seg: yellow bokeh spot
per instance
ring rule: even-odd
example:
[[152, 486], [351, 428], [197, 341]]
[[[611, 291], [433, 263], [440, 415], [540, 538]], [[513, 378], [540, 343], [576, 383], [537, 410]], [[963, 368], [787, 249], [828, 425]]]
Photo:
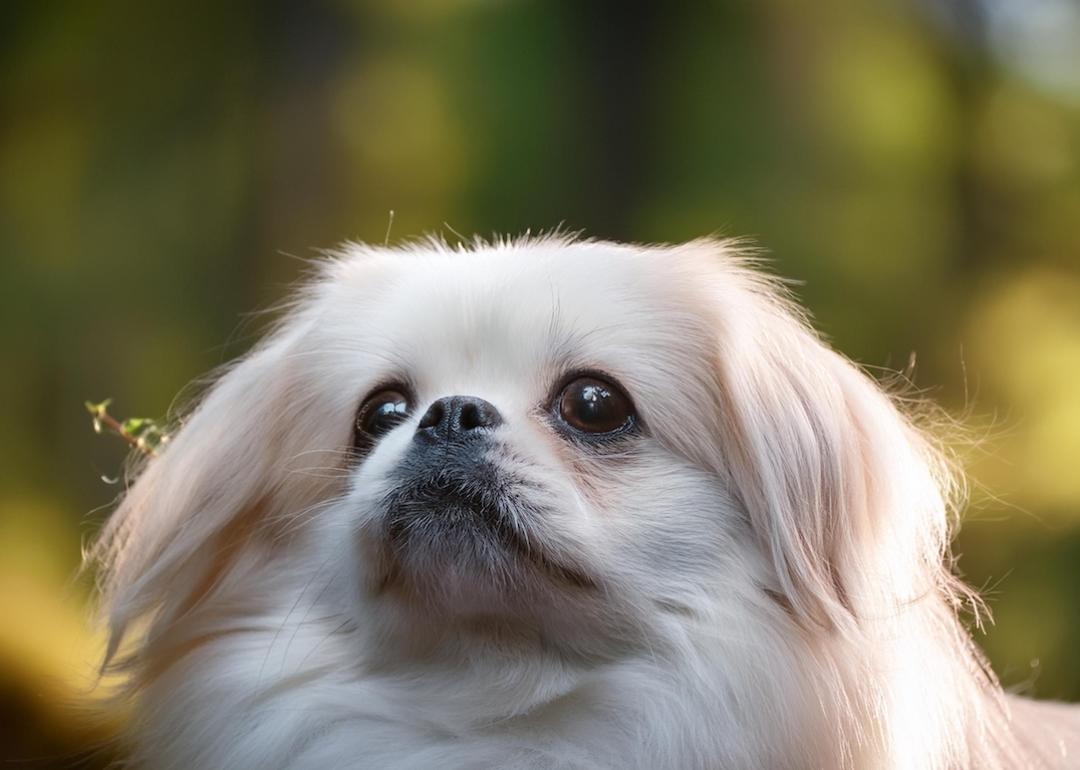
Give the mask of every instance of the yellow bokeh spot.
[[1018, 505], [1080, 518], [1080, 473], [1076, 472], [1080, 452], [1080, 350], [1080, 279], [1068, 274], [1042, 270], [1011, 276], [987, 290], [972, 316], [970, 337], [973, 341], [969, 369], [979, 374], [981, 387], [992, 391], [986, 398], [1005, 404], [1009, 411], [1000, 416], [1001, 436], [993, 448], [997, 456], [981, 464], [984, 475], [993, 467], [993, 476], [985, 478], [990, 486], [1015, 495]]

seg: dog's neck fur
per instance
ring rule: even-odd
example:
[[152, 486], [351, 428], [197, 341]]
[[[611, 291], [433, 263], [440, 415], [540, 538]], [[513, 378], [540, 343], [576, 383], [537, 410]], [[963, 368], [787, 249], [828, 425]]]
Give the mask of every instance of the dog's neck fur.
[[[371, 645], [366, 659], [357, 660], [353, 627], [334, 633], [334, 622], [297, 621], [285, 628], [276, 627], [282, 610], [244, 618], [195, 611], [145, 649], [139, 664], [160, 671], [141, 694], [146, 705], [138, 728], [147, 764], [159, 768], [232, 765], [314, 769], [356, 755], [359, 767], [476, 766], [486, 755], [498, 767], [852, 768], [941, 770], [1027, 767], [1064, 768], [1080, 754], [1080, 731], [1070, 725], [1065, 709], [1002, 696], [947, 604], [928, 602], [903, 626], [893, 625], [879, 638], [846, 639], [836, 633], [783, 634], [787, 662], [760, 676], [720, 681], [721, 656], [750, 667], [769, 662], [769, 653], [695, 643], [693, 630], [675, 623], [654, 638], [654, 646], [608, 661], [574, 659], [534, 634], [485, 634], [481, 644], [475, 631], [444, 635], [424, 649]], [[905, 644], [925, 648], [926, 655], [914, 654]], [[237, 723], [250, 733], [237, 742]]]

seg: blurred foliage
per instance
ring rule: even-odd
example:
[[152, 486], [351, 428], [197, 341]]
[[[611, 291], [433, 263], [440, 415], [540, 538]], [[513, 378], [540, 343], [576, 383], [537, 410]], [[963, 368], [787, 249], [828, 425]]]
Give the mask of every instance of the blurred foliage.
[[714, 231], [751, 235], [775, 254], [777, 271], [803, 282], [802, 295], [835, 345], [866, 365], [900, 367], [917, 351], [917, 383], [965, 419], [982, 439], [967, 457], [976, 493], [958, 544], [963, 572], [989, 596], [998, 624], [981, 640], [1006, 684], [1051, 697], [1080, 697], [1080, 278], [1080, 9], [1070, 2], [830, 0], [645, 4], [460, 0], [210, 3], [7, 3], [0, 8], [0, 324], [5, 372], [0, 387], [0, 745], [3, 755], [63, 767], [93, 748], [102, 734], [69, 708], [89, 687], [100, 641], [84, 630], [86, 587], [73, 579], [81, 548], [115, 497], [124, 444], [94, 440], [80, 407], [85, 396], [110, 392], [124, 413], [164, 415], [185, 383], [247, 348], [255, 332], [242, 313], [280, 300], [312, 251], [350, 238], [381, 242], [394, 209], [393, 240], [427, 231], [485, 233], [563, 227], [623, 240], [678, 241]]
[[130, 417], [119, 421], [109, 413], [108, 409], [113, 399], [107, 399], [101, 402], [85, 401], [84, 405], [91, 417], [93, 430], [99, 434], [105, 432], [115, 435], [127, 442], [129, 446], [146, 455], [153, 456], [157, 454], [158, 447], [170, 439], [163, 428], [155, 419], [140, 417]]

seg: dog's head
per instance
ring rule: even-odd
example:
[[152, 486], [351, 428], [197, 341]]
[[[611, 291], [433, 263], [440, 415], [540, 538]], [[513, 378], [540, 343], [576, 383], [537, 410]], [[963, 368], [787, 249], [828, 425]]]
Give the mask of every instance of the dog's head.
[[276, 564], [315, 564], [356, 625], [389, 638], [437, 635], [444, 628], [520, 627], [582, 649], [610, 651], [668, 624], [778, 623], [843, 633], [869, 611], [880, 613], [945, 586], [946, 505], [934, 452], [874, 382], [816, 338], [775, 282], [762, 276], [728, 243], [707, 240], [676, 247], [642, 247], [552, 239], [455, 250], [435, 243], [400, 249], [351, 248], [324, 264], [280, 326], [250, 355], [228, 370], [134, 485], [105, 532], [97, 553], [106, 563], [105, 595], [118, 635], [133, 618], [154, 613], [159, 629], [226, 594], [234, 571], [262, 574], [266, 594], [298, 572]]

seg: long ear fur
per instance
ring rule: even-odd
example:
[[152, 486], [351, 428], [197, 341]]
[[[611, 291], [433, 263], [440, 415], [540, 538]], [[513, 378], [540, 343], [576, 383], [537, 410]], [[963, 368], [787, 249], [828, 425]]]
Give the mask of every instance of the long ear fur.
[[[1010, 752], [1008, 724], [996, 679], [955, 614], [962, 602], [981, 610], [976, 595], [951, 573], [949, 546], [951, 509], [958, 487], [945, 456], [873, 379], [822, 343], [782, 288], [726, 245], [709, 242], [703, 245], [711, 265], [713, 304], [719, 314], [718, 383], [724, 420], [718, 450], [778, 581], [777, 591], [796, 619], [843, 660], [846, 694], [832, 693], [833, 702], [847, 702], [862, 748], [886, 757], [908, 756], [920, 767], [999, 766], [983, 752], [993, 744], [998, 757]], [[700, 259], [703, 243], [688, 245]]]
[[729, 255], [718, 291], [723, 292], [718, 377], [727, 421], [720, 441], [753, 526], [772, 559], [784, 595], [800, 619], [842, 630], [858, 619], [859, 611], [897, 606], [943, 590], [951, 593], [959, 585], [950, 578], [946, 563], [953, 482], [944, 458], [874, 381], [820, 340], [778, 284]]
[[280, 502], [275, 469], [293, 448], [283, 426], [294, 420], [298, 402], [290, 391], [288, 357], [305, 323], [298, 313], [244, 359], [227, 370], [187, 421], [176, 431], [158, 457], [149, 460], [96, 541], [87, 558], [99, 567], [99, 595], [111, 634], [105, 662], [112, 660], [133, 621], [150, 617], [169, 618], [187, 610], [220, 579], [230, 539], [248, 538], [257, 530], [254, 519], [263, 517]]

